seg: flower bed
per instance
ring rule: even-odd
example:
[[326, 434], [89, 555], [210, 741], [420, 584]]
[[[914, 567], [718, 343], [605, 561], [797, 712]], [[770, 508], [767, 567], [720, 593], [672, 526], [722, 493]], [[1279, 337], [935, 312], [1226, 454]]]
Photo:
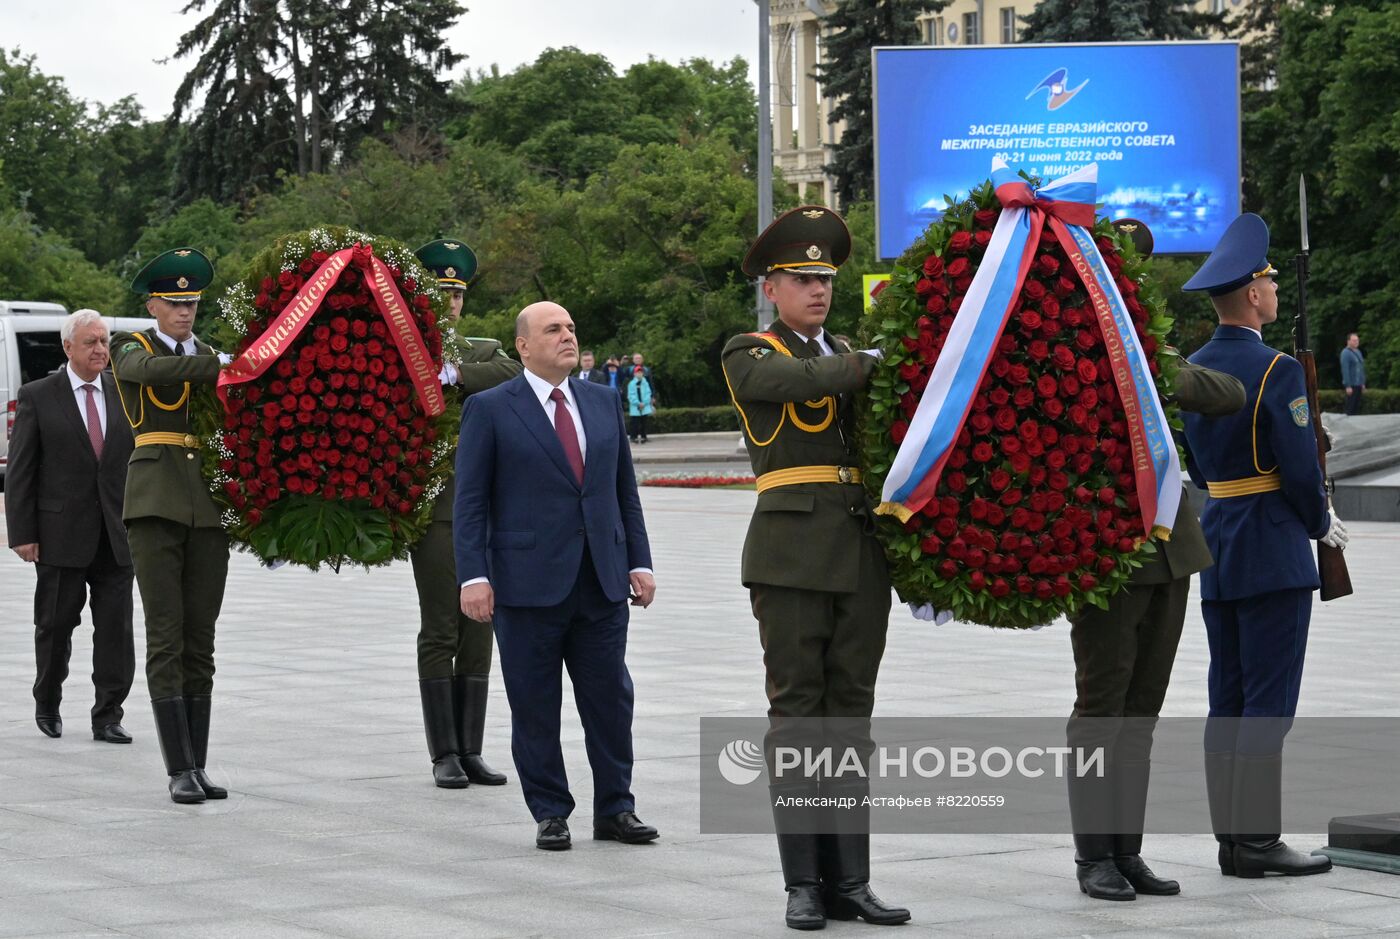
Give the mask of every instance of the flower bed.
[[[883, 516], [879, 528], [896, 586], [904, 600], [931, 603], [963, 620], [1018, 629], [1044, 623], [1091, 603], [1102, 607], [1154, 547], [1145, 540], [1128, 426], [1099, 325], [1085, 289], [1048, 225], [931, 499], [904, 523]], [[1003, 210], [989, 182], [947, 211], [902, 257], [863, 326], [865, 343], [885, 350], [864, 406], [862, 429], [867, 485], [877, 498]], [[1128, 241], [1100, 218], [1091, 233], [1122, 297], [1159, 390], [1165, 397], [1177, 365], [1164, 346], [1170, 323], [1164, 300]]]
[[[218, 397], [206, 395], [195, 419], [206, 442], [204, 472], [225, 512], [224, 523], [234, 543], [266, 561], [287, 560], [316, 569], [320, 564], [382, 564], [403, 556], [428, 525], [432, 501], [450, 473], [458, 415], [443, 407], [436, 377], [442, 357], [442, 340], [434, 311], [447, 303], [433, 278], [401, 243], [333, 227], [287, 236], [253, 260], [248, 276], [223, 297], [210, 342], [236, 355], [234, 365], [223, 374]], [[319, 308], [295, 322], [298, 306], [319, 302]], [[374, 282], [379, 269], [392, 284]], [[243, 379], [228, 380], [242, 367]], [[261, 350], [265, 360], [250, 366]]]

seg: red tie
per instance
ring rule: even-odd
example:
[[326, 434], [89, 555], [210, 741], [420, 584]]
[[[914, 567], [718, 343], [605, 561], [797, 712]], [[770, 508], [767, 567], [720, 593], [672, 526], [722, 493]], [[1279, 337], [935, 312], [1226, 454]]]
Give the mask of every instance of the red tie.
[[80, 386], [87, 392], [85, 405], [87, 429], [92, 447], [96, 457], [100, 460], [103, 450], [104, 441], [100, 417], [95, 402], [96, 387], [90, 383]]
[[584, 463], [577, 435], [577, 430], [567, 407], [565, 398], [560, 388], [554, 388], [548, 397], [555, 403], [554, 426], [564, 452], [579, 485], [582, 486], [584, 474]]

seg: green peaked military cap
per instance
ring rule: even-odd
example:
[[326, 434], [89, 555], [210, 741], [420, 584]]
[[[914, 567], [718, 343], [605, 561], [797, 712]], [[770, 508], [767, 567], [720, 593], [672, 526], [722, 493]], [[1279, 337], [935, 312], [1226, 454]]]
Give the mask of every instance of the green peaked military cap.
[[1138, 219], [1124, 217], [1111, 222], [1112, 227], [1121, 233], [1127, 235], [1132, 242], [1138, 254], [1143, 257], [1151, 257], [1154, 247], [1154, 239], [1149, 227]]
[[807, 205], [790, 210], [772, 222], [752, 244], [742, 263], [742, 272], [751, 277], [765, 276], [776, 271], [833, 276], [850, 254], [851, 240], [846, 224], [838, 214], [825, 206]]
[[133, 291], [175, 302], [194, 302], [199, 300], [202, 292], [213, 281], [214, 271], [213, 265], [203, 253], [191, 247], [182, 247], [167, 251], [155, 257], [138, 272], [130, 285]]
[[423, 245], [414, 251], [418, 259], [436, 275], [442, 289], [465, 290], [477, 270], [476, 254], [460, 239], [438, 239]]

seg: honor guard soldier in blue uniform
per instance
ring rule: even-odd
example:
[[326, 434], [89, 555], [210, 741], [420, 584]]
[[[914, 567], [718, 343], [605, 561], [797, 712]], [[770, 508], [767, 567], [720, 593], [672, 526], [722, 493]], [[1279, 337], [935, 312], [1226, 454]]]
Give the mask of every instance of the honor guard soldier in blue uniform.
[[[443, 788], [465, 788], [470, 784], [501, 786], [508, 780], [481, 758], [492, 655], [492, 624], [471, 620], [460, 611], [453, 543], [452, 514], [455, 486], [450, 478], [434, 502], [431, 525], [409, 554], [420, 604], [420, 629], [417, 646], [420, 691], [426, 735], [436, 786]], [[459, 411], [466, 396], [511, 379], [522, 370], [521, 364], [508, 357], [495, 339], [463, 339], [456, 331], [466, 291], [478, 267], [475, 254], [461, 239], [439, 239], [419, 247], [414, 254], [434, 273], [449, 299], [449, 315], [443, 324], [445, 365], [440, 376], [446, 397]]]
[[215, 627], [224, 595], [230, 545], [221, 524], [220, 513], [201, 471], [200, 442], [191, 429], [189, 409], [196, 385], [214, 386], [226, 357], [194, 337], [192, 330], [201, 293], [213, 278], [213, 266], [200, 251], [180, 247], [157, 256], [136, 275], [131, 289], [147, 296], [146, 308], [157, 324], [141, 332], [116, 332], [111, 339], [111, 362], [123, 410], [135, 436], [127, 475], [123, 513], [146, 625], [148, 687], [172, 800], [180, 804], [227, 798], [227, 790], [212, 783], [205, 771], [213, 688]]
[[[869, 382], [877, 359], [855, 351], [823, 329], [832, 298], [832, 279], [849, 254], [852, 240], [842, 218], [823, 206], [802, 206], [779, 217], [755, 240], [741, 266], [746, 275], [764, 278], [764, 294], [775, 303], [778, 317], [768, 332], [733, 336], [722, 353], [722, 364], [757, 480], [758, 499], [743, 548], [742, 580], [748, 586], [764, 652], [771, 725], [767, 743], [770, 753], [788, 718], [827, 720], [826, 728], [852, 728], [851, 745], [866, 756], [873, 748], [868, 729], [891, 603], [890, 579], [857, 462], [852, 396]], [[863, 780], [830, 777], [772, 784], [779, 852], [788, 897], [786, 923], [796, 929], [822, 929], [828, 917], [897, 925], [910, 919], [909, 910], [885, 904], [870, 888], [868, 810], [850, 813], [839, 826], [800, 821], [778, 808], [779, 800], [797, 799], [852, 797], [858, 806], [867, 790]]]
[[1345, 547], [1347, 532], [1330, 509], [1317, 454], [1302, 366], [1297, 360], [1264, 344], [1260, 328], [1277, 319], [1276, 269], [1267, 260], [1269, 229], [1259, 216], [1245, 213], [1232, 222], [1213, 253], [1183, 289], [1208, 292], [1221, 323], [1212, 338], [1189, 361], [1237, 377], [1246, 388], [1247, 406], [1231, 416], [1184, 415], [1191, 478], [1210, 493], [1200, 521], [1216, 563], [1201, 573], [1202, 608], [1210, 647], [1209, 687], [1210, 715], [1205, 736], [1207, 787], [1222, 874], [1258, 878], [1268, 873], [1299, 875], [1330, 871], [1330, 859], [1302, 854], [1281, 842], [1281, 747], [1297, 706], [1314, 590], [1320, 587], [1312, 540]]

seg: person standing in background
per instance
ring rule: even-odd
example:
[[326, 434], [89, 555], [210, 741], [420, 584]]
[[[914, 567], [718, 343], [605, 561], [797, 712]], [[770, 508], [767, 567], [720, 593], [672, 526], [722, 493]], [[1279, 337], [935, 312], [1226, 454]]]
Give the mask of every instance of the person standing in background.
[[654, 412], [652, 387], [641, 365], [633, 367], [633, 375], [628, 383], [626, 396], [630, 421], [629, 438], [632, 443], [648, 443], [647, 429], [648, 419]]
[[[420, 629], [417, 639], [417, 664], [425, 731], [435, 784], [441, 788], [465, 788], [471, 783], [496, 786], [506, 784], [506, 776], [496, 771], [481, 758], [492, 656], [493, 635], [490, 622], [475, 621], [463, 614], [459, 606], [453, 543], [452, 514], [455, 490], [450, 477], [434, 501], [431, 524], [410, 553], [420, 611]], [[460, 406], [470, 394], [490, 388], [519, 374], [521, 366], [505, 354], [497, 341], [486, 339], [463, 340], [455, 334], [466, 292], [479, 264], [475, 254], [461, 239], [439, 239], [419, 247], [414, 254], [435, 274], [450, 303], [444, 323], [444, 359], [455, 358], [457, 363], [445, 362], [440, 377], [446, 397]]]
[[1359, 335], [1354, 332], [1348, 335], [1346, 347], [1340, 353], [1340, 360], [1344, 390], [1344, 413], [1349, 416], [1359, 414], [1366, 381], [1364, 357], [1359, 348]]

